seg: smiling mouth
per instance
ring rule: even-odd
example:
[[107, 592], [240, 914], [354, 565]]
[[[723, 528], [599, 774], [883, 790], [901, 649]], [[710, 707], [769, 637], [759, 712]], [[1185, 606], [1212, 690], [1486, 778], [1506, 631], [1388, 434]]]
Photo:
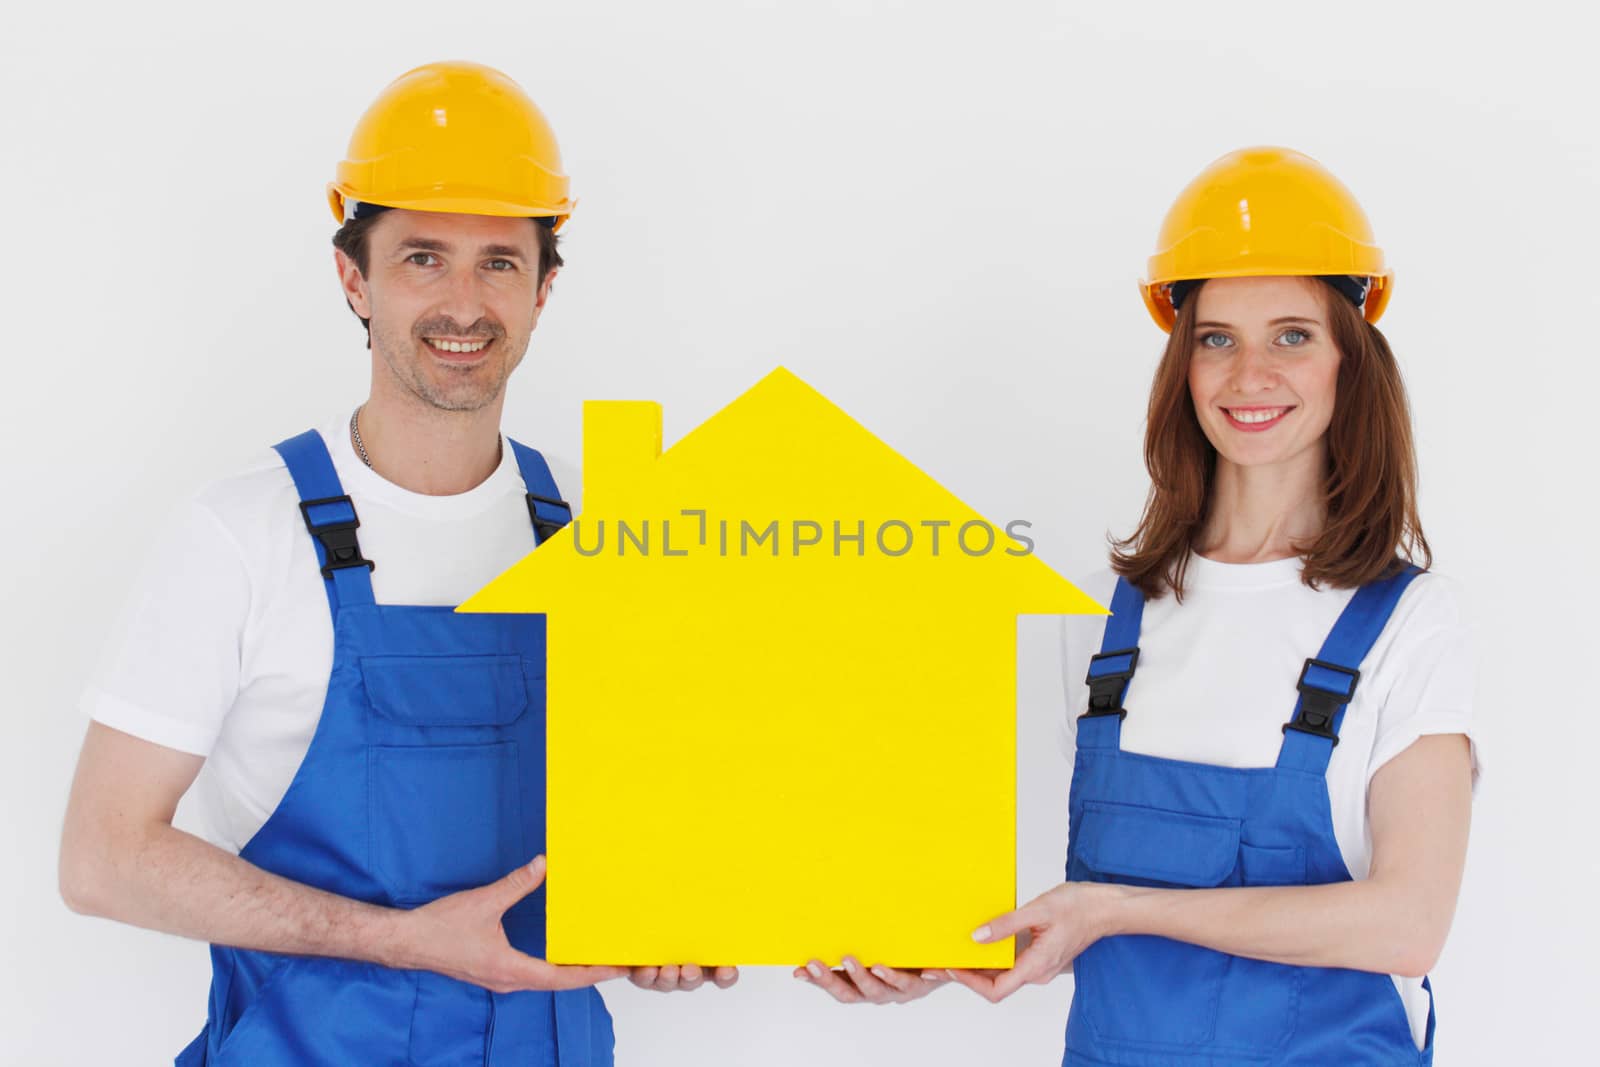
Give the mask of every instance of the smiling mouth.
[[471, 338], [463, 340], [425, 337], [421, 339], [433, 353], [443, 359], [459, 362], [475, 361], [493, 342], [494, 338]]
[[1294, 406], [1255, 406], [1253, 407], [1225, 407], [1221, 409], [1231, 425], [1235, 428], [1247, 432], [1260, 432], [1278, 424], [1286, 415], [1295, 410]]

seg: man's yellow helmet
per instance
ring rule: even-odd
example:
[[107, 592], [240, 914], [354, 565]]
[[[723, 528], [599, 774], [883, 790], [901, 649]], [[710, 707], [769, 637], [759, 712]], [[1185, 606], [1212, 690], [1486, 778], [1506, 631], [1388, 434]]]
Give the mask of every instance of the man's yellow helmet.
[[391, 82], [360, 118], [350, 139], [346, 158], [337, 165], [336, 180], [326, 186], [329, 205], [340, 224], [346, 220], [354, 202], [417, 210], [486, 215], [550, 218], [558, 229], [574, 208], [555, 136], [543, 114], [516, 82], [496, 69], [469, 61], [445, 61], [414, 68]]

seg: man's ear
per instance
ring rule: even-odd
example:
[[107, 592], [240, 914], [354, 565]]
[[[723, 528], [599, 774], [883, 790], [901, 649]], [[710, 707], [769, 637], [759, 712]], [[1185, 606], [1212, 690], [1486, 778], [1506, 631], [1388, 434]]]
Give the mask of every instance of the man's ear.
[[559, 268], [552, 268], [545, 276], [540, 286], [536, 301], [536, 310], [542, 311], [552, 291], [554, 280], [559, 272]]
[[363, 319], [371, 319], [371, 313], [367, 290], [366, 281], [352, 258], [342, 250], [335, 248], [334, 253], [336, 270], [339, 277], [341, 286], [353, 310]]

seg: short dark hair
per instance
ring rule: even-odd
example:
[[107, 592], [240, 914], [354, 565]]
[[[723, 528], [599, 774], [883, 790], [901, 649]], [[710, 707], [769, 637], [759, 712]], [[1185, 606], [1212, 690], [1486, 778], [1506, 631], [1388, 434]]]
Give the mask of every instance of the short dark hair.
[[[370, 231], [383, 212], [378, 212], [364, 217], [348, 219], [332, 236], [332, 244], [352, 260], [363, 278], [367, 276], [369, 265], [368, 242]], [[551, 226], [544, 224], [544, 220], [534, 219], [534, 227], [539, 247], [538, 278], [541, 282], [551, 271], [565, 264], [558, 250], [560, 237]], [[347, 298], [347, 305], [362, 323], [368, 334], [367, 348], [370, 347], [370, 321], [355, 311]]]

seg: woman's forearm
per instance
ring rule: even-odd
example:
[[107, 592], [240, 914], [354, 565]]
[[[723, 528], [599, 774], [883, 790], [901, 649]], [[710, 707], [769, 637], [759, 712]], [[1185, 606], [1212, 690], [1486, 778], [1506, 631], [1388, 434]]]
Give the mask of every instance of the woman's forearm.
[[1419, 977], [1431, 969], [1441, 948], [1450, 918], [1431, 915], [1426, 893], [1369, 879], [1313, 886], [1200, 889], [1154, 889], [1118, 885], [1119, 899], [1108, 911], [1109, 933], [1158, 935], [1241, 956], [1294, 965], [1346, 968]]

